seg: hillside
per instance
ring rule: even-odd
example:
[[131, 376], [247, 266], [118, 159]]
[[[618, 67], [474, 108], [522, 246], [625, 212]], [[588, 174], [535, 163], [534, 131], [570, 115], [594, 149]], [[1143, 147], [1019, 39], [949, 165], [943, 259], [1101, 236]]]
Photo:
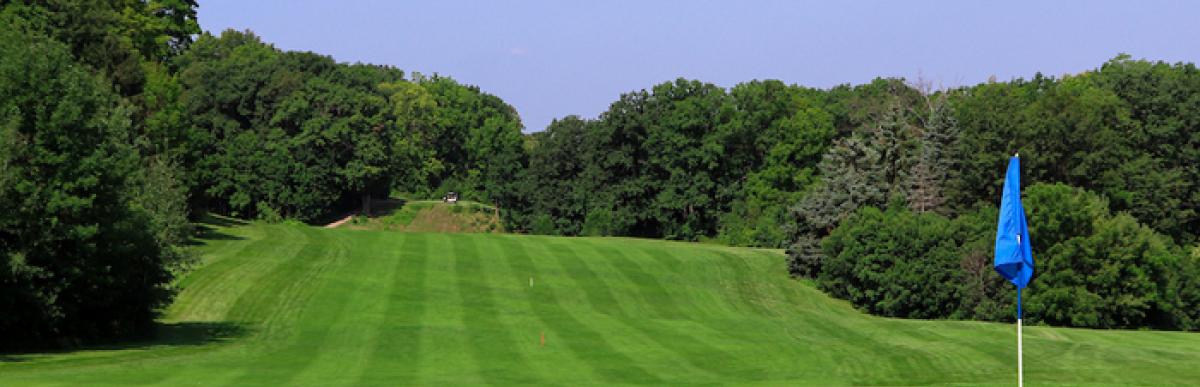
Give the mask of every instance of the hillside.
[[[787, 278], [779, 252], [637, 239], [540, 237], [500, 234], [447, 234], [383, 232], [230, 222], [207, 233], [202, 266], [182, 279], [183, 290], [163, 321], [162, 336], [156, 341], [65, 353], [0, 355], [0, 385], [288, 385], [639, 384], [662, 385], [714, 383], [794, 385], [1014, 384], [1014, 326], [1006, 324], [886, 319], [865, 315], [801, 282]], [[1114, 331], [1029, 327], [1025, 331], [1026, 381], [1033, 385], [1126, 384], [1161, 385], [1193, 383], [1200, 378], [1200, 335], [1174, 332]]]
[[340, 226], [358, 230], [388, 230], [410, 232], [463, 232], [474, 233], [503, 232], [504, 228], [496, 208], [485, 204], [471, 201], [461, 201], [456, 204], [448, 204], [438, 200], [388, 200], [375, 202], [376, 208], [370, 217], [354, 215], [352, 221]]

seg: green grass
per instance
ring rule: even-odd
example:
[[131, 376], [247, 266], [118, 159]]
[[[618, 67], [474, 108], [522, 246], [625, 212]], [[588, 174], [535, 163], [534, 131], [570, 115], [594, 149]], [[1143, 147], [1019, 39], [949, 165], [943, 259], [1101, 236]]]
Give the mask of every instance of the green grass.
[[409, 201], [405, 203], [393, 213], [383, 218], [382, 222], [387, 225], [408, 226], [415, 218], [420, 211], [430, 208], [437, 204], [441, 204], [441, 201], [426, 200], [428, 201]]
[[[490, 232], [503, 231], [495, 207], [472, 201], [460, 201], [456, 204], [448, 204], [438, 200], [400, 201], [398, 206], [388, 205], [373, 217], [368, 220], [354, 223], [357, 229], [390, 230], [417, 232]], [[366, 218], [356, 217], [356, 220]]]
[[[100, 386], [105, 385], [283, 385], [287, 386], [525, 384], [576, 386], [597, 384], [932, 385], [1015, 385], [1014, 328], [1011, 324], [886, 319], [864, 315], [801, 282], [786, 279], [779, 252], [647, 240], [537, 237], [497, 234], [433, 234], [325, 229], [291, 225], [251, 225], [218, 229], [204, 247], [204, 265], [182, 280], [183, 291], [165, 316], [162, 336], [156, 341], [62, 353], [0, 355], [0, 385]], [[1192, 385], [1200, 381], [1200, 335], [1174, 332], [1116, 331], [1028, 327], [1025, 335], [1026, 379], [1030, 386], [1095, 384]], [[538, 345], [544, 331], [546, 346]]]

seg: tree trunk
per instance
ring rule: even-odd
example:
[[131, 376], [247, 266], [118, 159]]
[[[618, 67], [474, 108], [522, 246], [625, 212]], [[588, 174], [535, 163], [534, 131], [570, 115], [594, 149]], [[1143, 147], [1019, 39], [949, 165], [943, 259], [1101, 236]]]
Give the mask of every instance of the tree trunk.
[[370, 216], [371, 206], [371, 194], [368, 192], [364, 192], [362, 195], [362, 212], [363, 216]]

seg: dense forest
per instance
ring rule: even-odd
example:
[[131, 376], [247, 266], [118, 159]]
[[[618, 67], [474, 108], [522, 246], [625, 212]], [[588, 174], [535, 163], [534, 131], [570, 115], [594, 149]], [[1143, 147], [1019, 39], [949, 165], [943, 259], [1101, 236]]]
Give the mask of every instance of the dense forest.
[[195, 220], [209, 213], [273, 222], [287, 220], [314, 222], [353, 210], [370, 213], [371, 200], [395, 196], [426, 199], [450, 191], [499, 207], [507, 229], [536, 234], [651, 237], [786, 249], [788, 271], [871, 313], [901, 317], [1011, 320], [1014, 292], [989, 267], [1004, 162], [1019, 151], [1038, 272], [1027, 295], [1027, 319], [1034, 323], [1094, 327], [1200, 330], [1200, 75], [1195, 66], [1116, 57], [1091, 71], [1057, 78], [1044, 76], [936, 90], [924, 82], [880, 78], [866, 84], [819, 89], [760, 79], [726, 88], [683, 78], [624, 94], [595, 119], [568, 115], [528, 135], [515, 109], [499, 98], [440, 74], [429, 76], [380, 65], [341, 63], [320, 54], [279, 50], [248, 31], [200, 32], [193, 0], [4, 1], [0, 7], [0, 331], [23, 333], [0, 347], [71, 345], [85, 340], [145, 333], [174, 292], [173, 281], [193, 261], [186, 246]]

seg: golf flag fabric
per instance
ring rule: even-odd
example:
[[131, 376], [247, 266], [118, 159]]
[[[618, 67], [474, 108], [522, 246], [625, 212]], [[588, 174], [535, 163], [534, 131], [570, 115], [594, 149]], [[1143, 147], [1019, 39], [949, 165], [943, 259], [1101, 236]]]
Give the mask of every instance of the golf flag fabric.
[[1017, 287], [1017, 354], [1018, 386], [1023, 387], [1023, 360], [1021, 290], [1026, 287], [1032, 278], [1034, 270], [1034, 264], [1024, 209], [1021, 202], [1020, 179], [1020, 164], [1018, 155], [1010, 158], [1005, 178], [998, 222], [995, 248], [994, 269]]
[[999, 216], [995, 248], [994, 269], [1004, 277], [1017, 286], [1018, 290], [1026, 287], [1032, 278], [1034, 271], [1034, 264], [1024, 209], [1021, 202], [1020, 179], [1020, 162], [1017, 156], [1010, 157], [1004, 184]]

